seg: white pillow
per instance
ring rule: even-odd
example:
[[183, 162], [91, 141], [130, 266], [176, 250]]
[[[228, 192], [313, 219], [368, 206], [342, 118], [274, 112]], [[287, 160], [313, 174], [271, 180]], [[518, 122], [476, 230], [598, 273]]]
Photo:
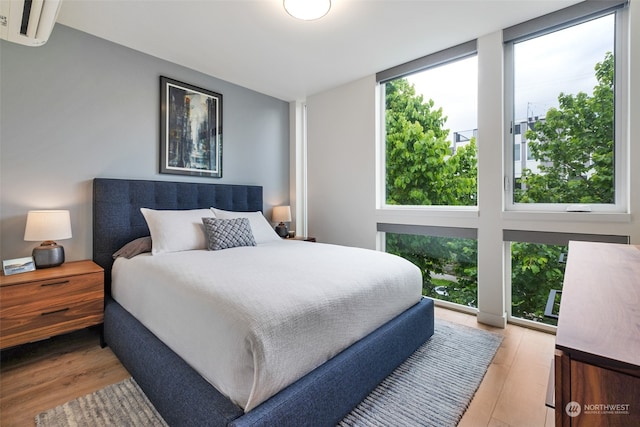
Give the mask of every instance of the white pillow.
[[266, 243], [272, 241], [279, 241], [281, 239], [260, 211], [254, 212], [235, 212], [222, 210], [215, 208], [211, 208], [211, 210], [214, 214], [216, 218], [225, 219], [244, 218], [248, 218], [250, 223], [253, 235], [257, 244]]
[[215, 217], [210, 209], [178, 210], [155, 210], [147, 208], [140, 209], [146, 221], [150, 231], [152, 243], [152, 255], [163, 253], [199, 249], [206, 249], [207, 245], [204, 228], [202, 221], [202, 217]]

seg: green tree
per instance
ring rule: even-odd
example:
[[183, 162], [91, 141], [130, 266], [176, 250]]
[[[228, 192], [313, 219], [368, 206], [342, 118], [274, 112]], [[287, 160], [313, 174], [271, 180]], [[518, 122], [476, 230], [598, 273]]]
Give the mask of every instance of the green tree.
[[420, 268], [423, 274], [423, 295], [473, 307], [477, 307], [477, 242], [473, 240], [417, 235], [387, 233], [386, 238], [387, 251], [403, 257], [412, 262]]
[[394, 205], [475, 205], [477, 196], [477, 167], [475, 138], [466, 146], [458, 148], [452, 155], [448, 139], [449, 129], [444, 128], [447, 118], [443, 113], [442, 108], [434, 109], [434, 100], [425, 101], [423, 96], [416, 94], [414, 86], [405, 79], [397, 79], [386, 84], [386, 185], [387, 203]]
[[545, 323], [556, 324], [555, 320], [544, 317], [544, 311], [549, 293], [553, 289], [560, 290], [562, 286], [565, 268], [564, 259], [567, 250], [566, 246], [562, 246], [515, 242], [511, 244], [512, 268], [512, 316]]
[[533, 157], [539, 162], [539, 173], [527, 169], [523, 170], [521, 181], [523, 187], [514, 191], [514, 200], [521, 203], [614, 203], [614, 55], [607, 53], [603, 62], [595, 65], [595, 73], [598, 83], [591, 96], [583, 92], [574, 95], [561, 93], [558, 97], [559, 106], [548, 111], [543, 121], [536, 123], [535, 128], [526, 132], [525, 136], [529, 143]]

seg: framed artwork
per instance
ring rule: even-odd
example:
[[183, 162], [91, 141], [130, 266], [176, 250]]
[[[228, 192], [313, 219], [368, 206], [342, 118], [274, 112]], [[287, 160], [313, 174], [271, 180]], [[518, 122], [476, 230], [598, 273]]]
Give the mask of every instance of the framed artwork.
[[187, 84], [165, 77], [160, 76], [161, 93], [160, 112], [161, 135], [160, 148], [160, 173], [213, 177], [222, 178], [222, 95], [218, 93]]
[[3, 271], [5, 275], [10, 275], [25, 272], [33, 271], [36, 269], [33, 257], [26, 257], [20, 258], [7, 260], [3, 260]]

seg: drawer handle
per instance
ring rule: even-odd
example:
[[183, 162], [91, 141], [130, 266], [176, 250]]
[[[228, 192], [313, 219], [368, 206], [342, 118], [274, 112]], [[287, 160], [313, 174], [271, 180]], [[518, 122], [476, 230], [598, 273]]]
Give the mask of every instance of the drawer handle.
[[65, 281], [54, 282], [42, 284], [41, 286], [44, 287], [49, 286], [60, 285], [64, 284], [69, 283], [69, 280], [65, 280]]
[[48, 312], [45, 312], [41, 313], [42, 316], [54, 314], [64, 312], [69, 310], [69, 308], [65, 308], [61, 309]]

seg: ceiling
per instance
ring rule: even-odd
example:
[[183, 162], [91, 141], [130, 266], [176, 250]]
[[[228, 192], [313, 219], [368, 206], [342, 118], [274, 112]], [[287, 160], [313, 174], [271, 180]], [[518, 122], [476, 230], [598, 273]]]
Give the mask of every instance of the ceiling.
[[148, 54], [286, 101], [298, 100], [442, 49], [459, 44], [578, 2], [572, 0], [332, 0], [332, 9], [324, 18], [314, 21], [302, 21], [292, 18], [284, 10], [280, 0], [64, 0], [58, 20], [62, 24]]

